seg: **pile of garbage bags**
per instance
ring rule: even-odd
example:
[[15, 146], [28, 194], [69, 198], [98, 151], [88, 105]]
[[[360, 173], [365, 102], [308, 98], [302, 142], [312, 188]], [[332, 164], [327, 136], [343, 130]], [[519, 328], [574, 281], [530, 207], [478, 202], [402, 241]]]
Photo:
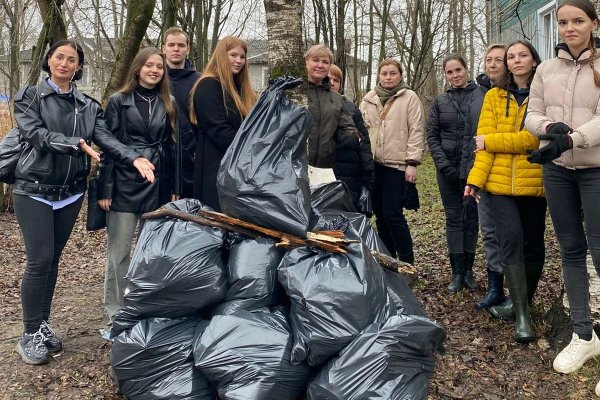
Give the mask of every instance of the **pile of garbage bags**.
[[[310, 116], [284, 98], [283, 91], [299, 82], [289, 77], [265, 92], [240, 129], [246, 135], [256, 134], [254, 141], [235, 137], [245, 152], [233, 147], [222, 163], [218, 188], [222, 209], [230, 215], [298, 236], [317, 230], [341, 230], [352, 242], [345, 246], [346, 253], [333, 253], [314, 247], [282, 248], [272, 239], [263, 237], [251, 238], [220, 229], [169, 217], [145, 221], [127, 275], [129, 284], [124, 305], [113, 321], [110, 360], [118, 390], [129, 399], [221, 399], [225, 400], [320, 399], [426, 399], [429, 381], [435, 369], [435, 353], [441, 351], [446, 332], [435, 322], [429, 319], [402, 276], [379, 266], [370, 251], [387, 252], [366, 216], [347, 209], [344, 186], [337, 182], [309, 190], [305, 155], [292, 142], [305, 142]], [[195, 215], [206, 206], [191, 198], [167, 204], [171, 208]], [[269, 184], [264, 174], [276, 175], [282, 168], [289, 178]], [[247, 151], [253, 154], [236, 166], [233, 160]], [[246, 219], [245, 208], [252, 209]]]

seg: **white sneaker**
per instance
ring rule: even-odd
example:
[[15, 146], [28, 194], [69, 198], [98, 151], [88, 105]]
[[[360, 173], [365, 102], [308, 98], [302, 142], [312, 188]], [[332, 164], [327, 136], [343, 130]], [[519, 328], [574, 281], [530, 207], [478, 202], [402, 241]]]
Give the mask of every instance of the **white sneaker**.
[[595, 394], [600, 397], [600, 381], [599, 381], [595, 388]]
[[594, 331], [592, 333], [592, 339], [589, 341], [582, 340], [576, 333], [573, 333], [571, 342], [558, 354], [554, 360], [553, 365], [554, 370], [561, 373], [570, 373], [577, 370], [588, 360], [599, 355], [600, 355], [600, 341]]

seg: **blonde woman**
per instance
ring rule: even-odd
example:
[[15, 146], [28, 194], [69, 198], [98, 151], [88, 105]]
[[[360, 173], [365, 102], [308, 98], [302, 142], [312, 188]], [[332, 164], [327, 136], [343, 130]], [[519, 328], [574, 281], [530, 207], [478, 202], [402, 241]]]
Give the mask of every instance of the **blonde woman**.
[[221, 211], [216, 188], [216, 181], [218, 169], [222, 158], [232, 142], [243, 120], [249, 113], [257, 98], [250, 81], [246, 59], [247, 51], [247, 46], [245, 42], [237, 37], [227, 36], [219, 41], [206, 67], [192, 89], [190, 109], [190, 121], [194, 126], [197, 142], [195, 155], [194, 176], [194, 197], [217, 211]]

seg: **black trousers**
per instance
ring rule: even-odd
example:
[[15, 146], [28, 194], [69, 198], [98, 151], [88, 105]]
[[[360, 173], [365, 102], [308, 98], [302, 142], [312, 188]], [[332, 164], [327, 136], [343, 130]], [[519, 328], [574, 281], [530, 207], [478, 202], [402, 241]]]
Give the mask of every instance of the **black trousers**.
[[23, 320], [25, 332], [32, 333], [38, 330], [42, 320], [48, 321], [58, 273], [58, 268], [60, 257], [74, 226], [83, 202], [83, 196], [73, 203], [63, 208], [54, 211], [50, 206], [24, 195], [14, 194], [13, 200], [16, 217], [24, 239], [27, 261], [21, 284], [21, 298], [23, 313]]

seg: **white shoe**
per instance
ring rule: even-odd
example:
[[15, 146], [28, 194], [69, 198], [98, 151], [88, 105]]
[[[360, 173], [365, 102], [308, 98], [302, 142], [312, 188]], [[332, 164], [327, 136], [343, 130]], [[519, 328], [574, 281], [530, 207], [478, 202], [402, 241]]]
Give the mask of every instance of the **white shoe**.
[[599, 355], [600, 355], [600, 341], [594, 331], [592, 333], [592, 339], [589, 341], [582, 340], [576, 333], [573, 333], [571, 342], [558, 354], [554, 360], [553, 365], [554, 370], [561, 373], [570, 373], [579, 369], [588, 360]]
[[600, 396], [600, 381], [599, 381], [595, 388], [595, 394], [598, 396]]

